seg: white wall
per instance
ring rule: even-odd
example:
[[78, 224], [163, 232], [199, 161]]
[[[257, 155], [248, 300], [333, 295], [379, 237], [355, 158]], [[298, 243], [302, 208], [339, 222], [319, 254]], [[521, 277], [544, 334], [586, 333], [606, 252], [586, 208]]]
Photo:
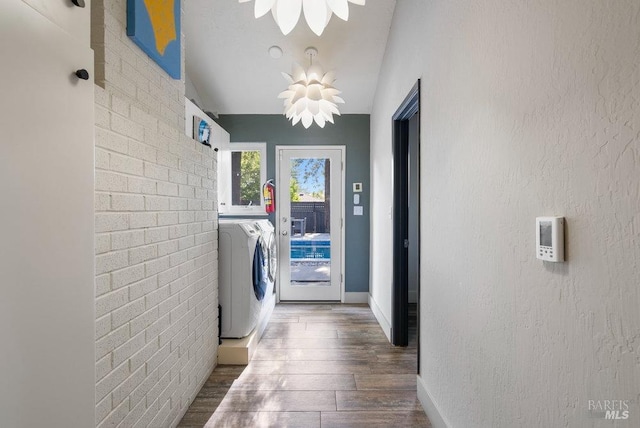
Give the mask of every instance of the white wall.
[[96, 246], [96, 426], [101, 427], [175, 427], [216, 364], [218, 323], [217, 224], [216, 184], [217, 158], [214, 151], [186, 136], [184, 80], [173, 80], [130, 41], [125, 32], [125, 1], [94, 1], [92, 40], [97, 59], [100, 87], [96, 86], [96, 199], [95, 210]]
[[[188, 100], [195, 100], [196, 103], [201, 106], [205, 106], [204, 105], [201, 98], [192, 80], [190, 79], [188, 73], [185, 76], [185, 95]], [[185, 6], [188, 7], [188, 5]]]
[[[94, 302], [93, 279], [94, 264], [93, 187], [93, 80], [81, 81], [71, 74], [83, 66], [93, 75], [93, 53], [89, 47], [89, 40], [74, 30], [89, 28], [89, 10], [75, 8], [72, 12], [67, 4], [49, 2], [46, 15], [41, 8], [33, 8], [19, 0], [2, 0], [0, 4], [0, 79], [2, 83], [0, 106], [0, 426], [16, 428], [92, 426], [94, 419]], [[58, 19], [73, 15], [76, 23], [69, 28]]]
[[[391, 220], [388, 215], [391, 196], [391, 116], [417, 79], [422, 78], [421, 117], [421, 257], [421, 380], [444, 420], [454, 427], [529, 427], [546, 426], [599, 427], [599, 420], [589, 418], [588, 400], [631, 400], [631, 418], [609, 426], [639, 426], [638, 386], [640, 382], [640, 291], [640, 70], [640, 4], [635, 0], [584, 0], [512, 2], [493, 0], [403, 0], [397, 4], [371, 119], [372, 231], [371, 295], [386, 317], [391, 316]], [[567, 263], [545, 264], [535, 258], [534, 219], [541, 215], [561, 215], [567, 218]]]

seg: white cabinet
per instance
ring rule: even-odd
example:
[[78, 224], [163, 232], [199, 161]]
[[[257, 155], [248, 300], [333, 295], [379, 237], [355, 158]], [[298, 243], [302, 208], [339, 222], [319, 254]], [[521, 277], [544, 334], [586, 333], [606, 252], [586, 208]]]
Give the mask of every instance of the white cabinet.
[[20, 0], [1, 0], [0, 5], [0, 139], [0, 336], [2, 341], [0, 355], [0, 425], [8, 427], [94, 427], [95, 350], [94, 327], [94, 141], [94, 87], [93, 80], [79, 80], [73, 72], [82, 68], [93, 74], [93, 54], [88, 45], [80, 42]]
[[[21, 0], [30, 6], [52, 22], [56, 24], [74, 38], [76, 42], [87, 47], [90, 46], [90, 20], [91, 18], [90, 5], [91, 0], [75, 0], [79, 4], [85, 4], [84, 8], [76, 5], [70, 0]], [[13, 0], [2, 0], [5, 1], [15, 1]]]

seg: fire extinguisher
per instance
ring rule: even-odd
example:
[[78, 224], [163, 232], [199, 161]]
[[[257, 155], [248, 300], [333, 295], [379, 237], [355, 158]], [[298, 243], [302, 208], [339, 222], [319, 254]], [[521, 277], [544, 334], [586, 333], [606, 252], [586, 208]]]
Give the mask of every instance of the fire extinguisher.
[[271, 179], [264, 183], [263, 188], [263, 193], [265, 208], [266, 213], [274, 213], [276, 208], [275, 191], [275, 186], [272, 179]]

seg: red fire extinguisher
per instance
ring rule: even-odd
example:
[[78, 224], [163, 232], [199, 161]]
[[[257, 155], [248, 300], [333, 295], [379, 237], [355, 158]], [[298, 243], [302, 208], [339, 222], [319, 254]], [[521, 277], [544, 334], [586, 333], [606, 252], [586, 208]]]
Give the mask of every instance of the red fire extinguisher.
[[264, 183], [263, 188], [263, 193], [265, 208], [266, 213], [274, 213], [276, 208], [275, 191], [275, 186], [272, 179], [271, 179]]

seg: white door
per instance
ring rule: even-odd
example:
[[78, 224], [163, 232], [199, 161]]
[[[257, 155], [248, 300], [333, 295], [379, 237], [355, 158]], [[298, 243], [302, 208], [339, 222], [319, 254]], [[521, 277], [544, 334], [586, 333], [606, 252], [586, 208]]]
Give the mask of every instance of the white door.
[[[0, 356], [0, 405], [1, 425], [8, 427], [54, 426], [58, 427], [93, 426], [95, 402], [94, 197], [94, 112], [93, 51], [82, 43], [20, 0], [0, 0], [0, 80], [2, 87], [0, 106], [0, 217], [3, 235], [0, 239], [0, 337], [2, 341]], [[90, 10], [74, 7], [71, 2], [47, 1], [46, 5], [52, 10], [63, 9], [85, 23], [88, 35]], [[76, 70], [85, 68], [89, 72], [90, 80], [80, 80], [74, 74]]]
[[301, 147], [276, 148], [278, 162], [277, 193], [277, 221], [279, 240], [279, 288], [281, 301], [340, 301], [342, 284], [343, 204], [343, 180], [344, 148], [331, 146], [331, 148]]

